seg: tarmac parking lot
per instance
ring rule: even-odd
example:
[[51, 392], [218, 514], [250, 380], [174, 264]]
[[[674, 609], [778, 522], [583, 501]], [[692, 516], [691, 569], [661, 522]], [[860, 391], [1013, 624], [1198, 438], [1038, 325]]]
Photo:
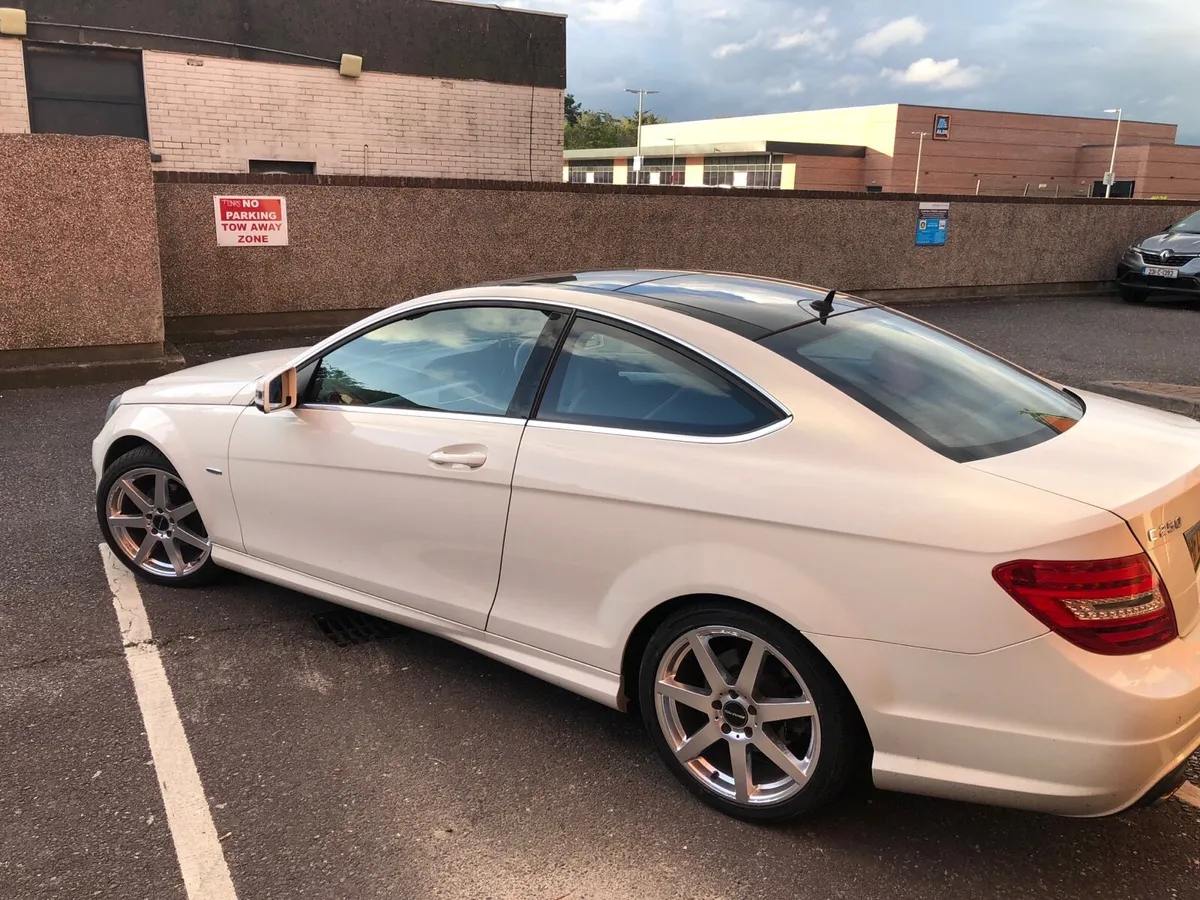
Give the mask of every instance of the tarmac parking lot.
[[[1180, 799], [1105, 820], [1070, 820], [859, 789], [810, 822], [783, 829], [757, 828], [722, 817], [695, 802], [664, 770], [636, 721], [441, 640], [405, 629], [366, 643], [338, 647], [313, 621], [333, 606], [232, 574], [212, 587], [185, 592], [141, 585], [140, 592], [238, 898], [244, 900], [408, 898], [599, 900], [750, 897], [957, 900], [964, 898], [1200, 898], [1200, 810]], [[89, 449], [110, 398], [128, 384], [0, 391], [0, 774], [0, 898], [186, 898], [98, 544]], [[1108, 297], [910, 306], [909, 311], [1061, 381], [1136, 380], [1200, 384], [1200, 303], [1130, 305]], [[181, 348], [190, 362], [306, 341], [200, 343]]]

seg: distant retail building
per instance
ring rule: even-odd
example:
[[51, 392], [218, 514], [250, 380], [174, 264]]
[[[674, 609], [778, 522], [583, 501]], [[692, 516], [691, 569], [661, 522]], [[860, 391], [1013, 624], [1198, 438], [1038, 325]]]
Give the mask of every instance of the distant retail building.
[[[1078, 118], [895, 104], [651, 125], [643, 128], [643, 160], [636, 172], [632, 147], [566, 151], [563, 179], [576, 182], [664, 184], [817, 190], [912, 192], [917, 181], [918, 152], [921, 156], [919, 191], [931, 193], [1083, 197], [1105, 194], [1104, 176], [1109, 167], [1116, 129], [1116, 118]], [[1122, 122], [1112, 195], [1116, 197], [1200, 199], [1200, 146], [1176, 145], [1177, 125], [1127, 121]]]
[[256, 0], [252, 3], [216, 3], [201, 16], [194, 1], [156, 0], [98, 3], [89, 0], [0, 0], [0, 63], [0, 131], [132, 136], [148, 140], [156, 169], [220, 172], [263, 172], [556, 180], [561, 167], [563, 96], [565, 81], [565, 20], [562, 16], [431, 0], [358, 0], [348, 4], [317, 0]]

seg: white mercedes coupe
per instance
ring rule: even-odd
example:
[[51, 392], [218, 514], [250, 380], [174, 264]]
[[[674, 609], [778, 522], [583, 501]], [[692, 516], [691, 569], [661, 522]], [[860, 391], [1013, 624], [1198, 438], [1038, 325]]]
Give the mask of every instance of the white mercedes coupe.
[[670, 770], [705, 803], [759, 823], [789, 820], [830, 801], [860, 771], [881, 788], [1079, 816], [1108, 815], [1173, 793], [1200, 741], [1200, 424], [1052, 383], [906, 315], [839, 293], [749, 276], [644, 270], [581, 272], [492, 284], [420, 298], [377, 313], [312, 347], [218, 361], [155, 379], [114, 399], [93, 449], [99, 526], [112, 550], [134, 573], [157, 584], [191, 586], [229, 568], [449, 639], [612, 707], [638, 711]]

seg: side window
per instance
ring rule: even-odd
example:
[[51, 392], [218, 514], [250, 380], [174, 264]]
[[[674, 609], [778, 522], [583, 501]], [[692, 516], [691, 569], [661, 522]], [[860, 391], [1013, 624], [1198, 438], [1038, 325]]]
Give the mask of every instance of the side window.
[[539, 350], [539, 340], [551, 322], [564, 316], [535, 309], [496, 306], [442, 308], [387, 324], [345, 343], [322, 358], [314, 371], [306, 400], [311, 403], [441, 411], [502, 416], [509, 414], [527, 369], [536, 367], [539, 371], [529, 373], [535, 388], [550, 354]]
[[536, 418], [543, 421], [698, 436], [730, 436], [748, 433], [779, 419], [779, 413], [748, 392], [683, 353], [635, 333], [609, 324], [577, 317], [552, 372]]

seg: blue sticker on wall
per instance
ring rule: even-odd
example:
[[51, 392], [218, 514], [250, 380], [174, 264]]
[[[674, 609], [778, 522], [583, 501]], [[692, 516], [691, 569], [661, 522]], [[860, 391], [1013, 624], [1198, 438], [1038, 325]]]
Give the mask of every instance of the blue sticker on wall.
[[915, 242], [917, 246], [941, 246], [945, 245], [948, 233], [949, 203], [920, 203]]

